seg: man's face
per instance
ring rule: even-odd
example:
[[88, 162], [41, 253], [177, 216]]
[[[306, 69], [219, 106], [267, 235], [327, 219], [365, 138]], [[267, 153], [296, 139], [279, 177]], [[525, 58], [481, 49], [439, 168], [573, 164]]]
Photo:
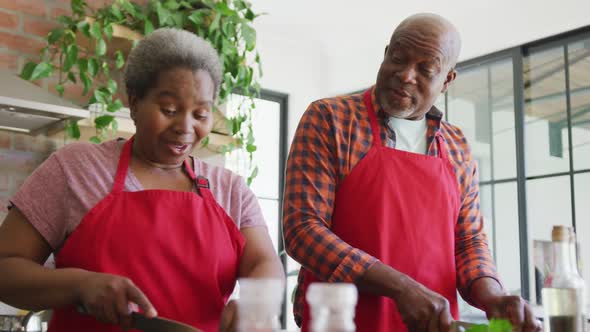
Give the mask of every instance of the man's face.
[[388, 115], [405, 119], [421, 119], [430, 109], [439, 95], [446, 90], [448, 83], [454, 79], [455, 73], [448, 64], [449, 52], [448, 43], [444, 37], [433, 34], [426, 34], [416, 29], [407, 28], [395, 32], [386, 51], [384, 59], [379, 70], [376, 86], [376, 93], [377, 101]]

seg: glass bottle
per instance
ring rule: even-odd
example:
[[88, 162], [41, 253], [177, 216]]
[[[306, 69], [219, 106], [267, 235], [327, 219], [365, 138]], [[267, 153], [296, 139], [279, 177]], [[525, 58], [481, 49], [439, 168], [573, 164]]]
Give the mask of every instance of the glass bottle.
[[268, 279], [242, 278], [238, 280], [239, 287], [238, 312], [238, 332], [275, 332], [280, 330], [280, 326], [278, 318], [281, 312], [281, 306], [284, 295], [284, 281], [277, 279]]
[[354, 332], [356, 328], [354, 321], [355, 312], [358, 296], [357, 288], [354, 284], [348, 283], [311, 283], [306, 294], [306, 298], [311, 310], [311, 332]]
[[585, 286], [584, 281], [577, 272], [577, 266], [574, 270], [571, 246], [570, 247], [571, 232], [570, 228], [565, 226], [554, 226], [552, 232], [552, 236], [553, 258], [554, 262], [552, 271], [547, 276], [544, 287], [542, 291], [544, 312], [545, 332], [585, 332], [585, 317], [584, 313], [585, 303]]

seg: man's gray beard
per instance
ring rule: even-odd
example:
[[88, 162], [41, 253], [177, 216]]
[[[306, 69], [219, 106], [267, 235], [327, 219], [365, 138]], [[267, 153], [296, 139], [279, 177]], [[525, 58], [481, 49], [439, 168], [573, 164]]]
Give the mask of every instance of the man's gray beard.
[[[415, 107], [411, 106], [406, 109], [402, 110], [397, 109], [388, 104], [383, 107], [384, 110], [387, 115], [395, 118], [402, 119], [406, 119], [411, 116], [414, 115], [415, 111]], [[389, 112], [387, 112], [392, 110], [396, 113]]]

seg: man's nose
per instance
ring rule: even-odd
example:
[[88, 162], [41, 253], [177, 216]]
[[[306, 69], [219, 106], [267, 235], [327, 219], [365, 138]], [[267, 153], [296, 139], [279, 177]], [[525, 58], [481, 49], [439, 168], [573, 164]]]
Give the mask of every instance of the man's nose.
[[397, 73], [397, 75], [401, 83], [408, 84], [415, 84], [416, 82], [416, 71], [413, 66], [407, 66], [407, 67]]

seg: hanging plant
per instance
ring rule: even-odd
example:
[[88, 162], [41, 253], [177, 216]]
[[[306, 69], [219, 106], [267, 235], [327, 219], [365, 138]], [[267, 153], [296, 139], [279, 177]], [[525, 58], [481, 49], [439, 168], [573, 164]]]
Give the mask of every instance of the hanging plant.
[[[21, 77], [28, 80], [35, 80], [48, 77], [57, 77], [55, 90], [62, 97], [67, 83], [83, 84], [83, 96], [90, 94], [89, 104], [100, 104], [100, 109], [94, 120], [97, 134], [90, 139], [97, 144], [105, 139], [108, 132], [117, 130], [117, 122], [113, 113], [118, 111], [124, 106], [118, 91], [121, 71], [125, 64], [129, 49], [136, 44], [141, 37], [160, 27], [171, 27], [188, 30], [210, 42], [220, 55], [224, 72], [217, 105], [223, 104], [232, 93], [237, 92], [247, 97], [245, 102], [240, 104], [237, 114], [227, 120], [227, 132], [236, 138], [237, 144], [226, 145], [223, 150], [228, 151], [241, 146], [248, 152], [250, 167], [249, 184], [256, 175], [258, 169], [252, 166], [252, 156], [256, 149], [251, 120], [255, 97], [259, 95], [260, 87], [256, 79], [262, 75], [259, 55], [256, 51], [256, 32], [252, 26], [253, 19], [260, 16], [252, 11], [250, 3], [244, 0], [151, 0], [145, 5], [139, 5], [128, 0], [116, 0], [112, 4], [96, 9], [90, 8], [84, 0], [71, 0], [72, 16], [59, 16], [60, 27], [53, 30], [47, 36], [47, 46], [41, 50], [41, 61], [27, 63], [21, 73]], [[76, 121], [70, 121], [66, 126], [67, 136], [76, 139], [80, 138], [80, 130]], [[128, 49], [116, 44], [122, 34], [128, 39]], [[208, 144], [206, 138], [202, 144]]]

